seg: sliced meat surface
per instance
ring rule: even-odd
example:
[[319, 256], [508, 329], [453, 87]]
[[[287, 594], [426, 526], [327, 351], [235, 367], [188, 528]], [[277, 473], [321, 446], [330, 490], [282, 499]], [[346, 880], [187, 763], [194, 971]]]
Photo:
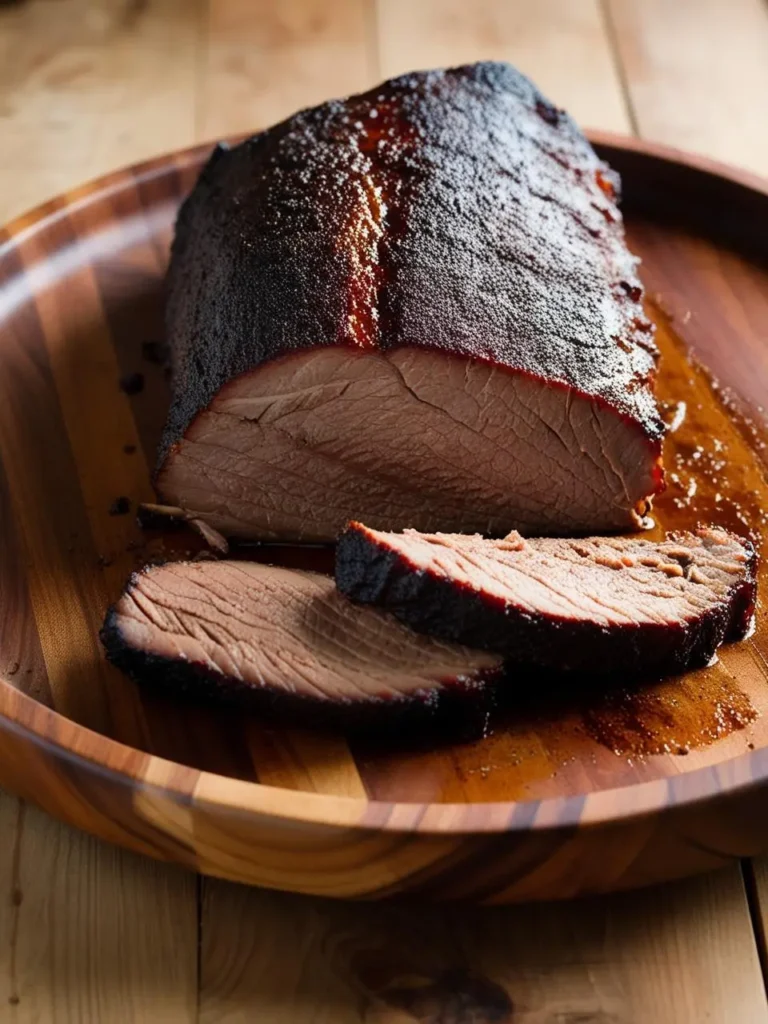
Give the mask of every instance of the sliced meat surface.
[[476, 694], [501, 676], [501, 657], [420, 636], [386, 613], [352, 604], [337, 592], [332, 577], [246, 562], [212, 562], [170, 563], [135, 573], [117, 604], [108, 613], [101, 637], [109, 659], [139, 682], [167, 691], [238, 706], [276, 712], [313, 721], [354, 721], [356, 715], [417, 706], [436, 707], [442, 699]]
[[161, 498], [233, 537], [332, 540], [351, 517], [382, 529], [557, 533], [633, 528], [662, 483], [660, 459], [662, 427], [652, 390], [657, 355], [632, 255], [627, 251], [617, 201], [618, 182], [567, 115], [551, 106], [527, 79], [506, 64], [484, 63], [456, 69], [405, 75], [366, 93], [302, 112], [232, 149], [217, 148], [179, 215], [170, 268], [167, 320], [172, 369], [172, 399], [156, 482]]
[[[193, 422], [160, 481], [162, 496], [228, 536], [325, 541], [334, 538], [351, 518], [363, 518], [375, 528], [410, 527], [427, 530], [437, 524], [449, 529], [505, 534], [513, 522], [525, 533], [580, 532], [587, 521], [606, 531], [628, 527], [627, 481], [633, 474], [640, 487], [631, 494], [636, 503], [655, 486], [643, 436], [604, 408], [486, 364], [414, 349], [368, 354], [336, 347], [271, 363], [223, 388], [207, 412]], [[636, 467], [645, 465], [649, 473], [643, 478]]]
[[498, 652], [515, 661], [569, 670], [673, 673], [709, 663], [721, 642], [742, 639], [752, 625], [756, 597], [756, 556], [752, 544], [717, 528], [678, 534], [658, 543], [641, 538], [525, 539], [515, 532], [500, 541], [465, 535], [379, 532], [353, 522], [340, 537], [336, 558], [336, 579], [339, 590], [353, 600], [385, 608], [418, 631]]

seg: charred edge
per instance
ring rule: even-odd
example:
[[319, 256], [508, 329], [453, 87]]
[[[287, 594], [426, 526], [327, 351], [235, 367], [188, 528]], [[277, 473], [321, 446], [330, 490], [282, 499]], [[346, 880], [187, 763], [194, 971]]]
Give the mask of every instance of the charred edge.
[[759, 560], [757, 552], [751, 541], [742, 540], [747, 554], [746, 573], [745, 578], [734, 585], [729, 596], [728, 605], [730, 609], [730, 615], [724, 637], [724, 642], [735, 642], [745, 639], [752, 630], [757, 600], [757, 572]]
[[623, 626], [607, 633], [598, 623], [553, 621], [545, 616], [511, 609], [501, 599], [479, 594], [462, 585], [427, 570], [418, 570], [399, 554], [380, 545], [357, 526], [349, 526], [338, 541], [335, 576], [338, 589], [351, 600], [384, 608], [417, 632], [501, 654], [512, 664], [533, 665], [564, 672], [590, 671], [599, 675], [620, 670], [624, 679], [652, 674], [672, 675], [706, 666], [725, 639], [737, 639], [751, 621], [750, 600], [754, 598], [754, 585], [746, 581], [744, 595], [737, 584], [731, 599], [710, 609], [693, 622]]
[[[268, 722], [370, 735], [385, 743], [420, 744], [429, 738], [467, 742], [487, 733], [489, 717], [499, 704], [506, 675], [505, 666], [478, 671], [473, 676], [454, 680], [430, 691], [395, 699], [374, 698], [339, 702], [291, 693], [266, 686], [258, 687], [236, 678], [217, 673], [201, 663], [184, 661], [138, 649], [127, 643], [120, 628], [117, 607], [112, 606], [99, 633], [108, 661], [145, 689], [195, 705], [213, 706], [256, 714]], [[127, 593], [135, 585], [137, 574], [133, 575]]]

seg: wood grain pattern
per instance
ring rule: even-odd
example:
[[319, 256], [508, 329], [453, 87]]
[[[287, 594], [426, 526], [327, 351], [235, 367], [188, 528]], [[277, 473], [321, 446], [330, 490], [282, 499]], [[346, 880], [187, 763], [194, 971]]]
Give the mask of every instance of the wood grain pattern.
[[234, 1024], [264, 1017], [274, 1024], [407, 1024], [411, 1022], [463, 1021], [526, 1024], [553, 1022], [626, 1022], [665, 1024], [695, 1022], [762, 1024], [768, 1015], [755, 945], [746, 923], [747, 909], [737, 872], [728, 871], [657, 890], [548, 908], [414, 908], [390, 904], [372, 906], [362, 913], [359, 907], [220, 884], [207, 890], [203, 904], [204, 920], [224, 923], [203, 930], [200, 1024]]
[[201, 98], [197, 132], [200, 139], [238, 134], [273, 124], [303, 107], [373, 86], [378, 77], [368, 0], [283, 0], [279, 3], [261, 3], [256, 17], [252, 0], [219, 0], [209, 5], [203, 49]]
[[768, 134], [765, 130], [764, 96], [768, 93], [768, 21], [764, 0], [674, 0], [605, 0], [638, 131], [645, 137], [768, 174]]
[[[162, 418], [141, 408], [162, 398], [160, 384], [128, 399], [112, 384], [116, 429], [97, 431], [104, 394], [88, 409], [89, 391], [108, 392], [110, 377], [129, 362], [128, 330], [110, 331], [112, 296], [125, 317], [156, 304], [161, 265], [157, 258], [177, 201], [191, 181], [205, 149], [113, 176], [104, 184], [85, 188], [10, 228], [0, 293], [6, 402], [0, 404], [0, 447], [15, 521], [20, 527], [30, 600], [56, 706], [65, 706], [69, 721], [7, 686], [0, 686], [0, 708], [6, 733], [0, 748], [0, 778], [63, 819], [124, 845], [233, 879], [321, 894], [382, 896], [401, 891], [498, 903], [627, 887], [712, 867], [768, 848], [768, 821], [753, 812], [768, 774], [765, 617], [750, 643], [723, 650], [720, 664], [681, 682], [652, 688], [652, 719], [641, 727], [659, 738], [658, 753], [618, 747], [628, 737], [604, 734], [617, 709], [550, 707], [546, 719], [521, 713], [485, 741], [416, 753], [375, 751], [335, 738], [265, 729], [257, 722], [165, 705], [119, 681], [117, 690], [96, 655], [95, 634], [105, 604], [132, 560], [189, 550], [190, 538], [151, 538], [136, 551], [132, 525], [109, 522], [110, 487], [135, 501], [146, 493], [146, 459], [123, 457], [124, 438], [153, 447], [150, 426]], [[616, 148], [602, 140], [609, 158], [623, 166], [631, 240], [646, 259], [665, 358], [662, 398], [688, 403], [688, 418], [668, 444], [668, 461], [680, 478], [657, 508], [663, 525], [686, 526], [701, 515], [760, 532], [768, 497], [758, 441], [681, 349], [673, 300], [732, 331], [728, 348], [702, 330], [703, 352], [723, 384], [741, 390], [746, 412], [757, 394], [749, 384], [768, 380], [768, 354], [759, 341], [768, 273], [755, 259], [726, 254], [716, 236], [730, 227], [697, 215], [702, 190], [724, 190], [731, 211], [750, 210], [742, 226], [759, 234], [768, 214], [768, 189], [664, 158], [638, 144]], [[665, 175], [665, 199], [681, 213], [681, 226], [648, 220], [648, 182]], [[731, 699], [748, 702], [760, 716], [752, 725], [721, 737], [719, 710]], [[685, 758], [678, 754], [681, 709], [697, 713], [713, 708]], [[57, 457], [51, 474], [31, 472], [53, 441]], [[717, 450], [730, 467], [717, 486], [707, 477]], [[683, 474], [693, 474], [700, 488], [695, 504], [682, 500]], [[70, 605], [76, 605], [86, 644], [69, 638]], [[686, 444], [701, 447], [701, 467], [680, 460]], [[730, 353], [741, 344], [749, 354], [746, 370]], [[98, 561], [106, 553], [120, 565], [120, 573]], [[83, 689], [100, 671], [102, 689]], [[77, 714], [105, 735], [83, 730]], [[146, 379], [162, 370], [144, 361]]]
[[[192, 1024], [197, 1015], [197, 893], [193, 878], [103, 844], [0, 792], [0, 889], [4, 906], [0, 914], [0, 1017], [14, 1024], [99, 1020], [108, 1024], [160, 1019], [179, 1024]], [[0, 114], [4, 154], [0, 171], [0, 218], [1, 222], [55, 193], [137, 157], [193, 142], [195, 115], [195, 0], [153, 0], [150, 6], [92, 0], [33, 0], [0, 8]], [[0, 486], [3, 543], [0, 558], [0, 621], [3, 639], [0, 674], [46, 705], [72, 706], [93, 724], [109, 718], [109, 704], [93, 670], [90, 687], [71, 688], [64, 659], [49, 657], [56, 645], [77, 654], [75, 625], [82, 619], [78, 576], [69, 570], [80, 560], [90, 566], [96, 558], [87, 517], [56, 516], [59, 474], [75, 468], [55, 398], [46, 419], [41, 396], [54, 394], [46, 350], [33, 314], [23, 327], [26, 345], [19, 357], [26, 383], [14, 394], [15, 409], [38, 408], [39, 418], [22, 432], [27, 440], [53, 427], [29, 500], [47, 496], [48, 522], [56, 541], [51, 568], [64, 567], [36, 580], [7, 570], [23, 562], [24, 509], [17, 522], [7, 485]], [[47, 612], [75, 591], [71, 626], [58, 637]], [[134, 718], [123, 703], [112, 720], [125, 722], [127, 736]], [[38, 630], [49, 636], [46, 661]], [[132, 695], [113, 679], [129, 702]], [[89, 622], [85, 647], [93, 641]], [[121, 263], [121, 275], [134, 269]], [[119, 317], [119, 302], [111, 310]]]
[[3, 221], [49, 196], [124, 164], [194, 142], [196, 77], [199, 33], [203, 4], [198, 0], [154, 0], [150, 3], [135, 3], [130, 0], [30, 0], [17, 4], [4, 4], [0, 10], [0, 112], [3, 128], [3, 159], [0, 177], [3, 187]]
[[534, 79], [544, 93], [565, 107], [582, 124], [607, 130], [628, 131], [630, 126], [609, 41], [601, 13], [599, 0], [518, 0], [514, 3], [500, 3], [496, 0], [475, 0], [471, 4], [458, 0], [380, 0], [376, 5], [381, 78], [419, 68], [454, 65], [482, 59], [509, 60]]
[[0, 835], [14, 837], [13, 841], [0, 843], [0, 888], [5, 903], [0, 918], [0, 940], [4, 949], [0, 979], [0, 1018], [11, 1023], [96, 1021], [123, 1024], [145, 1021], [191, 1024], [196, 1015], [197, 994], [196, 931], [197, 924], [194, 877], [133, 856], [83, 835], [71, 837], [70, 831], [34, 808], [6, 798], [0, 805]]

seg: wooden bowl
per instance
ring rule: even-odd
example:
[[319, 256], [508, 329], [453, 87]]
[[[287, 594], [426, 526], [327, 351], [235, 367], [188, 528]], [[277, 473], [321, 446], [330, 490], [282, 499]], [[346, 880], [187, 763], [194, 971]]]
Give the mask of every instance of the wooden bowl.
[[[609, 692], [550, 694], [538, 702], [522, 679], [518, 704], [485, 739], [395, 750], [354, 737], [271, 728], [254, 719], [161, 701], [139, 690], [104, 663], [96, 635], [104, 614], [131, 570], [146, 559], [194, 547], [189, 536], [144, 535], [121, 505], [152, 499], [149, 472], [166, 407], [167, 385], [157, 355], [162, 335], [162, 280], [174, 214], [208, 151], [203, 147], [121, 171], [50, 202], [7, 228], [0, 239], [0, 749], [0, 783], [62, 819], [110, 841], [214, 875], [265, 886], [340, 897], [380, 897], [394, 893], [494, 902], [561, 897], [650, 883], [713, 867], [768, 850], [768, 816], [760, 811], [768, 786], [768, 622], [762, 609], [751, 641], [725, 648], [717, 665], [686, 677], [629, 691], [614, 679]], [[768, 388], [768, 184], [739, 172], [655, 146], [600, 135], [594, 141], [623, 177], [630, 245], [643, 257], [643, 272], [664, 358], [660, 384], [666, 414], [687, 413], [666, 446], [670, 485], [657, 507], [664, 528], [713, 520], [763, 540], [767, 506], [765, 422], [759, 407]], [[255, 557], [301, 564], [307, 553], [294, 549], [256, 549]]]

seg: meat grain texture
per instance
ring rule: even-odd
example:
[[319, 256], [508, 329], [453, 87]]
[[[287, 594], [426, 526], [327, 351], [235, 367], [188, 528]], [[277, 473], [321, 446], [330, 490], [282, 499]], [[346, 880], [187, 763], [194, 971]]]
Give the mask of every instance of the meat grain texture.
[[387, 613], [352, 604], [337, 592], [332, 577], [246, 562], [173, 562], [134, 574], [121, 598], [109, 612], [100, 635], [109, 660], [143, 685], [165, 692], [314, 724], [365, 725], [369, 720], [398, 722], [403, 711], [408, 719], [422, 722], [457, 706], [481, 704], [485, 692], [502, 678], [502, 659], [495, 655], [419, 636]]
[[591, 673], [668, 674], [707, 665], [722, 642], [743, 639], [752, 626], [756, 596], [756, 555], [752, 544], [719, 529], [700, 529], [694, 534], [682, 533], [657, 543], [642, 538], [524, 539], [516, 533], [499, 540], [463, 535], [378, 532], [352, 523], [339, 540], [336, 559], [336, 586], [351, 599], [383, 607], [417, 631], [495, 651], [514, 661], [563, 670], [586, 670]]
[[569, 116], [552, 106], [527, 79], [505, 63], [484, 64], [404, 75], [366, 93], [305, 110], [234, 148], [217, 146], [179, 215], [169, 275], [168, 329], [173, 394], [156, 481], [161, 498], [228, 536], [328, 541], [353, 517], [379, 529], [466, 530], [500, 536], [515, 527], [525, 533], [594, 532], [633, 528], [662, 481], [660, 462], [662, 427], [652, 391], [657, 356], [651, 323], [644, 316], [635, 259], [625, 246], [616, 178], [594, 152]]

